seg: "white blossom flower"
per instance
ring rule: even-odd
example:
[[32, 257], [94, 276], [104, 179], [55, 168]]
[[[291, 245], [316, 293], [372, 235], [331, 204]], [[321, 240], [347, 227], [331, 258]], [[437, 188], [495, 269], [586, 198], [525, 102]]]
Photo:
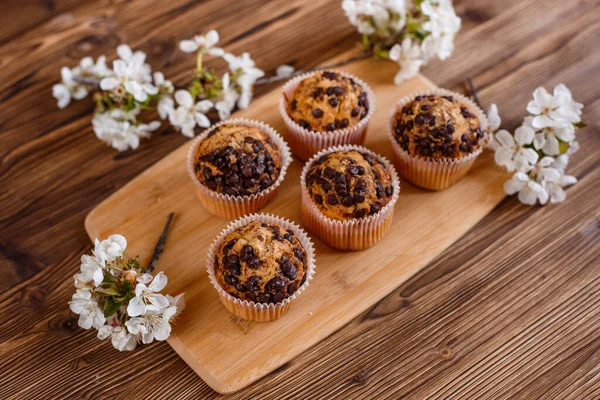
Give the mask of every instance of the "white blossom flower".
[[255, 80], [265, 75], [263, 71], [255, 67], [255, 63], [247, 52], [245, 52], [240, 56], [238, 57], [230, 53], [226, 53], [223, 57], [228, 64], [230, 70], [233, 74], [240, 72], [246, 75], [248, 75]]
[[537, 128], [553, 127], [557, 124], [562, 125], [569, 125], [573, 123], [579, 122], [583, 105], [573, 101], [571, 92], [563, 83], [554, 88], [554, 94], [548, 93], [546, 89], [542, 87], [537, 88], [533, 93], [533, 100], [528, 103], [526, 110], [535, 116], [532, 121], [532, 125]]
[[535, 149], [543, 151], [545, 154], [553, 156], [561, 154], [559, 138], [562, 142], [571, 143], [575, 140], [575, 132], [572, 124], [562, 121], [552, 121], [552, 126], [547, 126], [536, 132], [533, 144]]
[[539, 157], [536, 151], [530, 148], [526, 148], [525, 145], [530, 145], [533, 140], [535, 134], [530, 127], [522, 126], [516, 129], [514, 137], [507, 130], [501, 130], [496, 133], [495, 137], [500, 146], [496, 149], [494, 157], [497, 164], [506, 167], [509, 172], [515, 171], [526, 172], [533, 168]]
[[292, 76], [296, 69], [292, 66], [284, 64], [285, 65], [281, 65], [276, 68], [276, 76], [279, 77], [283, 78]]
[[87, 87], [76, 82], [74, 71], [67, 67], [61, 67], [61, 73], [62, 83], [53, 85], [53, 95], [57, 100], [57, 104], [58, 108], [64, 108], [70, 104], [72, 98], [79, 100], [84, 98], [88, 95], [88, 91]]
[[505, 194], [511, 195], [517, 193], [519, 201], [528, 205], [534, 205], [538, 200], [541, 204], [545, 204], [548, 200], [548, 194], [545, 188], [541, 184], [530, 179], [528, 175], [522, 172], [516, 172], [511, 179], [505, 182], [504, 187]]
[[170, 121], [172, 125], [180, 129], [183, 134], [188, 137], [194, 137], [194, 129], [196, 125], [205, 128], [210, 127], [210, 121], [205, 114], [213, 107], [213, 103], [208, 100], [202, 100], [194, 104], [194, 99], [189, 91], [183, 90], [178, 90], [175, 94], [175, 99], [178, 104], [177, 109], [170, 114]]
[[184, 40], [180, 42], [180, 50], [187, 53], [191, 53], [195, 52], [199, 49], [206, 52], [211, 55], [216, 56], [222, 56], [224, 53], [223, 49], [214, 46], [218, 43], [219, 39], [219, 33], [215, 30], [211, 30], [204, 36], [200, 35], [196, 35], [193, 39], [189, 40]]
[[96, 256], [84, 255], [81, 258], [80, 272], [74, 276], [75, 280], [76, 287], [85, 287], [88, 285], [81, 285], [86, 284], [93, 282], [96, 287], [100, 285], [104, 278], [103, 265]]
[[155, 339], [159, 341], [165, 340], [170, 336], [171, 328], [169, 321], [176, 313], [176, 307], [171, 306], [164, 309], [158, 310], [148, 310], [144, 315], [133, 317], [125, 323], [129, 332], [135, 335], [140, 335], [142, 339], [142, 343], [146, 344], [150, 343]]
[[102, 55], [94, 62], [93, 57], [84, 57], [80, 62], [79, 66], [73, 70], [76, 75], [86, 78], [87, 77], [101, 78], [112, 75], [113, 73], [111, 69], [107, 67], [106, 61], [106, 57]]
[[103, 241], [95, 240], [95, 246], [94, 253], [97, 258], [103, 266], [108, 262], [112, 261], [118, 257], [122, 256], [127, 247], [127, 241], [125, 237], [119, 234], [113, 234]]
[[413, 44], [410, 38], [405, 38], [402, 42], [402, 44], [396, 44], [390, 49], [389, 56], [391, 60], [398, 62], [401, 69], [395, 76], [394, 81], [395, 84], [399, 84], [406, 80], [414, 77], [419, 71], [423, 63], [421, 56], [421, 51], [419, 45], [416, 43]]
[[224, 120], [230, 116], [233, 109], [240, 96], [239, 94], [231, 84], [230, 86], [230, 78], [229, 73], [224, 73], [222, 81], [223, 93], [221, 98], [222, 99], [215, 103], [215, 108], [218, 112], [220, 120]]
[[495, 104], [491, 104], [488, 110], [487, 115], [488, 118], [491, 131], [495, 132], [496, 131], [500, 128], [501, 123], [501, 119], [499, 115], [497, 105]]
[[541, 184], [549, 196], [550, 203], [562, 203], [566, 198], [566, 192], [564, 191], [564, 187], [574, 184], [578, 181], [574, 176], [564, 174], [564, 171], [554, 168], [544, 168], [542, 173], [538, 175]]
[[420, 6], [421, 12], [429, 19], [422, 24], [422, 28], [426, 31], [430, 33], [433, 39], [431, 43], [441, 61], [449, 57], [453, 51], [453, 43], [454, 37], [460, 28], [461, 24], [461, 19], [455, 13], [450, 0], [424, 0]]
[[146, 138], [150, 136], [152, 132], [160, 127], [160, 121], [153, 121], [148, 124], [134, 124], [135, 116], [139, 111], [135, 110], [129, 112], [119, 109], [114, 109], [108, 112], [95, 114], [92, 123], [96, 136], [100, 139], [119, 151], [124, 151], [130, 148], [135, 150], [139, 145], [140, 138]]
[[173, 83], [170, 80], [166, 80], [163, 73], [159, 71], [153, 73], [153, 75], [154, 85], [159, 88], [163, 88], [167, 93], [172, 93], [174, 89]]
[[168, 95], [162, 95], [157, 105], [157, 110], [159, 117], [163, 120], [167, 119], [171, 114], [171, 113], [175, 111], [174, 105], [174, 101], [172, 97]]
[[97, 303], [92, 297], [91, 291], [79, 288], [73, 296], [70, 305], [70, 309], [75, 313], [80, 315], [78, 322], [79, 326], [85, 329], [89, 329], [92, 327], [98, 329], [105, 324], [105, 318], [103, 312], [100, 308]]
[[131, 66], [132, 75], [131, 78], [141, 83], [143, 82], [150, 83], [152, 80], [150, 64], [145, 63], [146, 55], [144, 52], [140, 51], [133, 52], [129, 46], [125, 44], [122, 44], [117, 47], [117, 53], [121, 60]]
[[154, 95], [158, 94], [159, 89], [144, 79], [140, 79], [140, 77], [146, 75], [140, 68], [144, 65], [137, 62], [132, 62], [128, 63], [122, 60], [115, 60], [113, 63], [114, 76], [105, 78], [100, 81], [100, 86], [102, 90], [114, 90], [120, 87], [123, 87], [127, 93], [133, 95], [134, 99], [139, 102], [144, 102], [148, 99], [148, 95]]
[[581, 121], [581, 119], [583, 104], [574, 101], [571, 92], [566, 85], [561, 83], [554, 88], [553, 94], [560, 106], [554, 113], [553, 116], [556, 119], [572, 123], [577, 123]]
[[137, 346], [138, 341], [138, 337], [128, 332], [126, 328], [121, 326], [113, 326], [108, 324], [102, 326], [98, 331], [97, 339], [103, 340], [111, 336], [111, 342], [114, 348], [120, 351], [129, 351], [134, 350]]
[[169, 302], [165, 296], [159, 293], [166, 285], [168, 280], [166, 276], [163, 272], [158, 272], [148, 287], [145, 283], [138, 282], [135, 289], [135, 297], [128, 302], [127, 312], [130, 317], [142, 315], [148, 311], [152, 311], [163, 310], [169, 306]]

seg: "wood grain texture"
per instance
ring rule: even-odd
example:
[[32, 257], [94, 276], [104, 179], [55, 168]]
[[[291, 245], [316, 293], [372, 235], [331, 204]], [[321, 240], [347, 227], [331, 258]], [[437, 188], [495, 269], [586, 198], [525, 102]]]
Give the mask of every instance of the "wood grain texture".
[[[200, 205], [186, 167], [186, 158], [191, 146], [187, 143], [153, 166], [92, 210], [85, 220], [86, 229], [91, 239], [107, 237], [114, 232], [120, 232], [128, 238], [131, 254], [139, 254], [144, 262], [150, 259], [157, 235], [161, 231], [167, 212], [176, 212], [176, 219], [170, 231], [169, 248], [163, 253], [157, 270], [163, 270], [170, 278], [168, 289], [171, 293], [185, 293], [187, 311], [179, 319], [169, 340], [172, 347], [212, 388], [221, 393], [229, 393], [239, 390], [291, 360], [328, 336], [386, 296], [459, 238], [495, 207], [504, 197], [502, 186], [504, 173], [496, 167], [491, 152], [484, 153], [468, 175], [451, 188], [441, 192], [432, 192], [416, 188], [403, 179], [392, 226], [381, 242], [371, 249], [358, 252], [335, 251], [311, 235], [316, 253], [317, 274], [307, 291], [295, 301], [290, 311], [279, 320], [268, 323], [254, 323], [235, 318], [225, 310], [208, 279], [205, 265], [207, 249], [229, 221], [212, 215]], [[365, 80], [374, 92], [377, 104], [393, 104], [401, 97], [436, 87], [421, 75], [396, 87], [391, 83], [395, 70], [393, 64], [369, 59], [350, 64], [341, 69]], [[261, 212], [273, 214], [293, 221], [303, 227], [300, 215], [300, 174], [304, 163], [294, 160], [277, 195]], [[282, 93], [279, 87], [254, 102], [250, 108], [233, 116], [265, 121], [286, 137], [285, 126], [277, 106]], [[392, 161], [393, 155], [387, 135], [389, 108], [376, 107], [364, 145]]]
[[[583, 148], [573, 158], [568, 170], [581, 181], [568, 190], [568, 201], [558, 206], [526, 207], [509, 198], [416, 276], [336, 333], [261, 380], [229, 398], [339, 398], [456, 398], [591, 399], [600, 397], [600, 309], [598, 305], [600, 243], [598, 167], [600, 102], [600, 57], [596, 39], [600, 34], [600, 2], [596, 0], [459, 0], [454, 3], [464, 22], [451, 59], [430, 63], [423, 72], [438, 85], [458, 90], [467, 76], [473, 77], [484, 105], [497, 102], [506, 128], [517, 127], [534, 87], [566, 83], [585, 106], [584, 114], [589, 126], [578, 133]], [[66, 305], [72, 293], [72, 281], [80, 256], [91, 248], [83, 227], [84, 217], [96, 204], [187, 140], [165, 128], [136, 151], [118, 155], [95, 139], [90, 124], [92, 104], [83, 101], [57, 111], [50, 86], [58, 80], [60, 66], [73, 64], [86, 55], [113, 55], [117, 43], [127, 42], [148, 52], [152, 64], [181, 86], [195, 61], [176, 50], [177, 41], [214, 27], [232, 52], [249, 51], [262, 69], [271, 72], [282, 62], [302, 68], [313, 66], [354, 47], [357, 38], [335, 1], [181, 1], [58, 1], [48, 2], [6, 2], [0, 26], [1, 103], [0, 134], [0, 398], [25, 399], [207, 399], [219, 397], [165, 344], [146, 345], [133, 354], [120, 354], [78, 326]]]

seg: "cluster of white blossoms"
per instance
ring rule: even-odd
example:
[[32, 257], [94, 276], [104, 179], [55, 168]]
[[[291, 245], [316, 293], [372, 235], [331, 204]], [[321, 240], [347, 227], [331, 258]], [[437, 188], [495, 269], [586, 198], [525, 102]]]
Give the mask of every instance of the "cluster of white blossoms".
[[362, 35], [362, 43], [366, 50], [372, 51], [375, 56], [386, 59], [390, 59], [398, 63], [400, 68], [394, 79], [395, 85], [415, 76], [423, 65], [436, 56], [443, 61], [450, 56], [454, 48], [454, 38], [461, 25], [461, 20], [455, 13], [451, 0], [343, 0], [342, 7], [352, 25], [356, 26], [358, 30]]
[[[81, 100], [93, 91], [96, 108], [92, 123], [95, 134], [101, 140], [119, 151], [138, 148], [141, 138], [148, 138], [161, 124], [159, 120], [142, 122], [143, 114], [156, 109], [161, 120], [165, 120], [188, 137], [194, 137], [196, 126], [203, 128], [210, 126], [211, 122], [207, 114], [214, 109], [220, 120], [228, 118], [236, 106], [240, 109], [247, 108], [251, 102], [256, 81], [265, 74], [257, 67], [248, 53], [236, 56], [216, 46], [219, 40], [219, 34], [213, 30], [204, 35], [180, 42], [180, 49], [185, 52], [197, 52], [197, 68], [194, 79], [187, 90], [179, 90], [172, 96], [175, 86], [160, 72], [152, 72], [150, 65], [146, 63], [146, 54], [140, 51], [134, 51], [127, 45], [117, 46], [118, 59], [114, 60], [110, 69], [107, 65], [105, 55], [94, 61], [92, 57], [85, 57], [76, 68], [62, 67], [61, 72], [62, 82], [53, 86], [53, 95], [57, 100], [58, 107], [63, 108], [69, 105], [72, 99]], [[215, 71], [203, 67], [203, 55], [224, 58], [229, 70], [219, 78]]]
[[86, 97], [90, 92], [95, 91], [94, 98], [96, 109], [92, 122], [93, 130], [98, 138], [112, 147], [120, 151], [137, 148], [141, 138], [149, 138], [152, 132], [160, 127], [160, 121], [152, 121], [146, 124], [139, 121], [141, 112], [157, 105], [162, 119], [168, 116], [160, 111], [170, 103], [172, 107], [173, 101], [170, 96], [173, 91], [173, 84], [165, 79], [161, 72], [152, 73], [150, 65], [146, 63], [146, 54], [140, 51], [133, 52], [129, 46], [120, 44], [117, 48], [118, 59], [114, 60], [111, 68], [107, 67], [105, 55], [100, 57], [95, 61], [90, 57], [84, 57], [78, 66], [72, 69], [64, 66], [61, 70], [62, 82], [53, 86], [53, 95], [57, 99], [59, 108], [63, 108], [70, 104], [72, 99], [80, 100]]
[[78, 325], [85, 329], [94, 328], [98, 330], [98, 338], [103, 340], [110, 337], [114, 347], [120, 351], [135, 349], [138, 343], [152, 343], [155, 339], [162, 342], [170, 336], [172, 319], [184, 309], [183, 294], [173, 297], [159, 293], [167, 285], [167, 277], [162, 271], [153, 276], [140, 266], [138, 258], [128, 258], [123, 254], [128, 244], [124, 236], [112, 234], [108, 239], [101, 242], [96, 239], [93, 255], [82, 255], [80, 271], [74, 276], [76, 291], [70, 303], [70, 309], [79, 316]]
[[528, 103], [527, 110], [530, 114], [524, 118], [522, 125], [512, 134], [506, 130], [498, 130], [501, 122], [496, 105], [491, 105], [488, 115], [494, 138], [490, 146], [495, 152], [495, 162], [515, 174], [504, 185], [505, 192], [510, 195], [518, 193], [518, 200], [527, 205], [564, 202], [566, 195], [564, 188], [577, 182], [576, 178], [565, 173], [571, 155], [580, 148], [575, 135], [575, 130], [585, 125], [581, 122], [583, 105], [573, 100], [570, 90], [562, 83], [554, 88], [552, 95], [542, 86], [533, 92], [533, 100]]
[[[248, 107], [252, 99], [253, 87], [258, 79], [264, 76], [264, 72], [256, 67], [254, 62], [248, 53], [244, 53], [240, 56], [233, 55], [216, 46], [219, 40], [218, 31], [212, 30], [203, 36], [198, 35], [189, 40], [180, 41], [180, 50], [189, 53], [197, 53], [197, 65], [196, 76], [187, 90], [179, 90], [175, 93], [176, 107], [169, 111], [169, 120], [172, 125], [177, 128], [186, 136], [191, 137], [195, 136], [195, 127], [208, 128], [211, 123], [206, 114], [214, 108], [217, 112], [220, 120], [228, 118], [236, 105], [240, 110]], [[204, 55], [223, 58], [227, 62], [228, 70], [220, 79], [214, 71], [206, 69], [203, 63]]]

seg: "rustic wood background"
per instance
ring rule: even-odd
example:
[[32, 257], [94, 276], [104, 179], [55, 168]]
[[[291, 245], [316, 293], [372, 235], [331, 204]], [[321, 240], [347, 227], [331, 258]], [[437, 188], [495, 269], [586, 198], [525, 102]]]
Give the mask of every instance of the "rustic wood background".
[[[443, 88], [460, 89], [465, 78], [471, 75], [484, 105], [498, 103], [506, 128], [515, 129], [534, 88], [564, 82], [585, 105], [584, 115], [589, 127], [578, 133], [582, 148], [573, 158], [568, 170], [581, 181], [568, 190], [568, 201], [557, 206], [526, 207], [510, 197], [446, 252], [368, 312], [298, 358], [231, 398], [361, 398], [501, 398], [588, 399], [600, 397], [600, 185], [598, 119], [600, 115], [600, 53], [597, 42], [600, 32], [600, 0], [458, 0], [454, 4], [464, 23], [451, 59], [430, 64], [423, 73]], [[354, 47], [357, 38], [336, 1], [239, 0], [185, 1], [6, 1], [0, 14], [0, 105], [0, 399], [144, 399], [200, 399], [219, 398], [164, 342], [142, 347], [133, 353], [119, 353], [81, 328], [67, 306], [80, 256], [91, 248], [83, 227], [84, 215], [102, 200], [187, 139], [165, 128], [135, 151], [118, 154], [95, 138], [90, 125], [91, 101], [76, 102], [64, 110], [58, 110], [50, 92], [62, 65], [74, 66], [83, 55], [114, 57], [117, 44], [125, 42], [148, 53], [151, 65], [180, 85], [185, 84], [195, 60], [177, 50], [177, 41], [213, 27], [220, 31], [223, 45], [234, 52], [248, 51], [268, 74], [283, 62], [307, 69]]]

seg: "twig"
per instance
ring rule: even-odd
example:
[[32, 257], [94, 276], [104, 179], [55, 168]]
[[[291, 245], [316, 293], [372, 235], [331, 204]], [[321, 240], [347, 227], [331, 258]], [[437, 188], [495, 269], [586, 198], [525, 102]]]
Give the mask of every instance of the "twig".
[[335, 68], [346, 65], [359, 60], [367, 58], [372, 56], [372, 52], [368, 51], [357, 55], [346, 60], [341, 61], [333, 64], [321, 66], [306, 70], [296, 70], [293, 74], [284, 76], [279, 76], [275, 75], [270, 77], [258, 79], [255, 83], [257, 85], [264, 84], [278, 81], [282, 80], [286, 80], [305, 73], [313, 71], [320, 70]]
[[173, 211], [168, 215], [166, 224], [163, 230], [155, 247], [153, 255], [151, 260], [148, 266], [145, 271], [147, 273], [153, 272], [155, 265], [164, 249], [169, 228], [171, 223], [174, 216]]
[[477, 91], [475, 88], [475, 87], [471, 78], [469, 77], [467, 80], [470, 95], [474, 100], [479, 107], [483, 110], [484, 110], [478, 96]]

